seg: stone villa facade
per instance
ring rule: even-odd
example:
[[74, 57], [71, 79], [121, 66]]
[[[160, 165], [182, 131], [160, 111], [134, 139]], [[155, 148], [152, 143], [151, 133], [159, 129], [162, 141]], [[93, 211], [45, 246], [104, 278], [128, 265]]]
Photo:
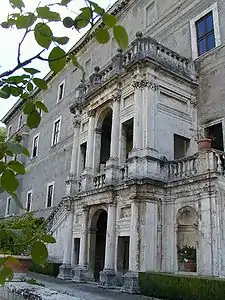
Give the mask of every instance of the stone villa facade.
[[[113, 39], [109, 44], [102, 46], [96, 43], [94, 39], [82, 39], [73, 47], [88, 75], [85, 81], [80, 82], [81, 74], [70, 64], [57, 76], [47, 75], [49, 89], [43, 92], [37, 91], [36, 96], [44, 102], [49, 110], [49, 114], [43, 114], [40, 126], [34, 130], [28, 130], [23, 120], [22, 104], [19, 100], [3, 119], [8, 129], [8, 138], [20, 131], [24, 136], [23, 143], [31, 150], [31, 159], [21, 157], [28, 171], [21, 179], [19, 194], [26, 208], [49, 220], [49, 231], [56, 237], [57, 243], [48, 248], [50, 259], [61, 263], [59, 278], [77, 281], [98, 281], [104, 286], [119, 285], [125, 290], [132, 292], [137, 290], [138, 271], [186, 272], [185, 264], [179, 261], [178, 249], [191, 246], [196, 256], [194, 274], [225, 277], [225, 179], [224, 175], [225, 107], [224, 103], [225, 87], [225, 4], [223, 0], [178, 0], [159, 1], [145, 0], [120, 0], [110, 9], [127, 29], [130, 39], [130, 47], [124, 52], [118, 50]], [[0, 201], [2, 216], [8, 216], [19, 211], [5, 194]], [[201, 130], [212, 142], [212, 148], [204, 151], [198, 151], [197, 141]]]

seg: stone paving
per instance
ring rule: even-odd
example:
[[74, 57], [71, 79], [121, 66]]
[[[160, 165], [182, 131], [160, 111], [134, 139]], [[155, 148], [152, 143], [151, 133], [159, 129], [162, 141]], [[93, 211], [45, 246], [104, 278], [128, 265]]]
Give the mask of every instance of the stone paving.
[[[103, 288], [99, 288], [96, 284], [86, 284], [74, 283], [70, 281], [63, 281], [58, 279], [43, 275], [34, 273], [28, 273], [28, 279], [32, 278], [45, 285], [45, 287], [35, 285], [31, 285], [27, 283], [17, 282], [7, 284], [6, 287], [7, 290], [13, 291], [19, 294], [24, 293], [22, 298], [18, 297], [18, 296], [14, 298], [10, 296], [6, 297], [0, 293], [0, 299], [10, 299], [15, 300], [19, 299], [50, 300], [115, 300], [150, 300], [154, 298], [151, 298], [139, 295], [133, 295], [121, 293], [119, 289], [108, 290]], [[32, 297], [27, 295], [32, 293]]]

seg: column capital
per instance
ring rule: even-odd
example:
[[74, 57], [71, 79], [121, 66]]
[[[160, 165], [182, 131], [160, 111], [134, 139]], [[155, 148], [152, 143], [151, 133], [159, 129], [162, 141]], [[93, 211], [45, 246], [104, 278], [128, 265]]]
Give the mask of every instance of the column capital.
[[157, 83], [156, 76], [153, 75], [148, 72], [146, 72], [142, 74], [138, 73], [137, 74], [133, 76], [133, 81], [132, 86], [136, 89], [142, 89], [147, 87], [148, 88], [153, 90], [157, 90], [159, 89], [159, 85]]
[[79, 128], [81, 124], [81, 116], [79, 115], [75, 115], [73, 118], [73, 125], [75, 128]]

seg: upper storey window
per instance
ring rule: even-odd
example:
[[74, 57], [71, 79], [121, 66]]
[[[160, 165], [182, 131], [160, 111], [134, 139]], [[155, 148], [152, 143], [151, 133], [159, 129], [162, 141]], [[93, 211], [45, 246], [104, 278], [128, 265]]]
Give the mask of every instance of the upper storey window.
[[210, 13], [209, 13], [196, 22], [197, 38], [198, 51], [198, 55], [201, 55], [210, 50], [214, 48], [215, 48], [215, 39], [213, 21], [213, 15], [211, 11]]
[[217, 3], [215, 3], [209, 7], [190, 21], [191, 37], [192, 50], [192, 54], [193, 60], [220, 45], [221, 45], [220, 32], [218, 12], [218, 8]]
[[54, 121], [53, 125], [52, 140], [52, 146], [56, 145], [59, 141], [60, 135], [61, 121], [61, 117], [59, 118], [58, 119]]
[[62, 100], [64, 96], [65, 86], [65, 81], [63, 81], [59, 86], [58, 88], [57, 101], [58, 102]]
[[8, 140], [11, 136], [12, 134], [12, 126], [11, 124], [8, 128], [7, 135]]

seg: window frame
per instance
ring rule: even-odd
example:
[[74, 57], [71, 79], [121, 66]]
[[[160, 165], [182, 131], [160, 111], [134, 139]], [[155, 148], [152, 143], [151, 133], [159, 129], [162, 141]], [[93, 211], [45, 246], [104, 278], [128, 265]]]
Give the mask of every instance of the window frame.
[[[59, 116], [56, 120], [55, 119], [53, 123], [52, 134], [51, 145], [52, 147], [58, 144], [60, 140], [61, 127], [62, 117], [61, 115], [60, 118]], [[54, 135], [55, 125], [59, 120], [59, 132], [58, 137], [56, 143], [52, 143], [54, 142]]]
[[[38, 133], [33, 137], [32, 146], [32, 157], [31, 158], [33, 159], [37, 157], [38, 156], [39, 144], [40, 137], [40, 133]], [[37, 147], [36, 156], [33, 155], [34, 147], [34, 142], [37, 137]]]
[[[33, 197], [33, 190], [29, 190], [28, 192], [27, 190], [26, 203], [26, 211], [28, 212], [32, 211], [32, 207]], [[30, 210], [27, 210], [28, 201], [28, 197], [29, 193], [31, 195]]]
[[[54, 197], [55, 185], [55, 181], [51, 181], [53, 182], [49, 182], [47, 185], [46, 198], [46, 208], [50, 208], [53, 207]], [[52, 190], [51, 205], [52, 206], [48, 206], [48, 197], [49, 187], [52, 186], [53, 186]]]
[[[65, 79], [58, 85], [57, 98], [57, 103], [61, 102], [63, 100], [65, 92]], [[59, 99], [60, 93], [60, 86], [63, 86], [62, 93], [62, 97], [60, 98]]]
[[[18, 130], [23, 126], [23, 115], [21, 115], [23, 114], [19, 115], [17, 127], [17, 131]], [[21, 123], [20, 125], [20, 121], [21, 119]]]
[[[192, 52], [192, 56], [193, 60], [194, 60], [212, 51], [216, 48], [221, 45], [220, 29], [219, 22], [218, 7], [217, 2], [216, 2], [203, 11], [190, 21], [191, 41]], [[197, 30], [196, 26], [197, 22], [205, 16], [209, 14], [211, 12], [212, 12], [213, 22], [213, 26], [215, 43], [215, 47], [208, 51], [200, 55], [198, 53], [198, 45]]]
[[12, 125], [10, 125], [7, 129], [7, 139], [9, 139], [12, 135]]
[[5, 217], [6, 217], [10, 216], [10, 212], [9, 209], [10, 211], [10, 206], [12, 198], [13, 197], [7, 197], [7, 199], [5, 211]]

